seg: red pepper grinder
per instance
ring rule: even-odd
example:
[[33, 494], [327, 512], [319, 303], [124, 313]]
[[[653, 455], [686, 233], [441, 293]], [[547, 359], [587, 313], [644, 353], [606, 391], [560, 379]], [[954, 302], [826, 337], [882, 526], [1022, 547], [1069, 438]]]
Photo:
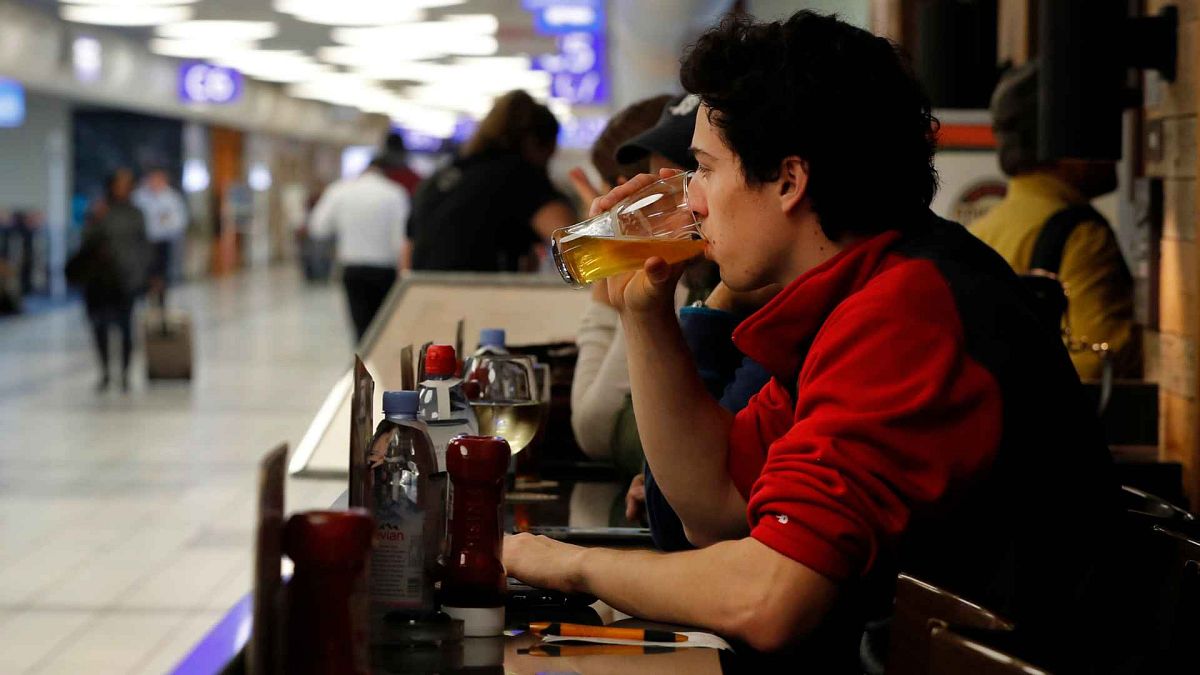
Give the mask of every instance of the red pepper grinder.
[[453, 494], [450, 546], [442, 589], [442, 609], [445, 614], [463, 621], [465, 636], [495, 636], [504, 633], [506, 574], [502, 561], [502, 517], [506, 475], [512, 451], [504, 438], [489, 436], [460, 436], [449, 442], [446, 458]]
[[297, 514], [289, 519], [284, 532], [284, 550], [294, 563], [294, 571], [287, 592], [287, 636], [285, 661], [289, 675], [365, 675], [370, 672], [368, 645], [369, 633], [364, 577], [374, 531], [373, 519], [366, 510], [357, 508], [346, 511], [314, 511]]

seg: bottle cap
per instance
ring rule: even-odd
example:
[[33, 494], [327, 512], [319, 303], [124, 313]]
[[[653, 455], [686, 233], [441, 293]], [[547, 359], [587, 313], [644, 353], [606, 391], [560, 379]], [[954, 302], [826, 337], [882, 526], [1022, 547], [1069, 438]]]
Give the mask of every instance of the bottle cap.
[[448, 376], [455, 375], [457, 371], [457, 360], [454, 347], [449, 345], [432, 345], [426, 350], [425, 363], [426, 375], [435, 376]]
[[485, 328], [480, 331], [479, 344], [480, 347], [505, 347], [506, 343], [506, 332], [504, 329], [492, 328]]
[[503, 634], [505, 621], [505, 607], [453, 607], [443, 605], [442, 611], [449, 616], [462, 621], [464, 630], [463, 634], [467, 637], [489, 637]]
[[418, 408], [418, 394], [414, 391], [403, 390], [399, 391], [386, 391], [383, 395], [383, 410], [385, 415], [413, 415], [417, 414]]
[[374, 529], [374, 523], [369, 512], [359, 507], [343, 511], [309, 511], [296, 514], [287, 520], [283, 534], [284, 549], [290, 558], [298, 564], [318, 569], [355, 571], [365, 565], [371, 546]]
[[504, 476], [508, 468], [512, 454], [508, 442], [502, 437], [491, 436], [459, 435], [450, 441], [446, 450], [446, 466], [453, 480], [460, 480], [465, 482], [498, 480]]

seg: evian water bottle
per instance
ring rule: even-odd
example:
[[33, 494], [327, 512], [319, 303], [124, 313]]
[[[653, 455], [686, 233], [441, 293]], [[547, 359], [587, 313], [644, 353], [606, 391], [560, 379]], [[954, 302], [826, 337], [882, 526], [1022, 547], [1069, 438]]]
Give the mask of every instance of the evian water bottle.
[[383, 618], [425, 618], [435, 614], [434, 582], [437, 576], [438, 557], [445, 539], [446, 516], [445, 509], [446, 473], [438, 471], [433, 445], [425, 426], [418, 417], [418, 393], [411, 391], [392, 391], [384, 393], [384, 415], [368, 448], [365, 495], [366, 507], [376, 520], [375, 545], [368, 572], [373, 624]]

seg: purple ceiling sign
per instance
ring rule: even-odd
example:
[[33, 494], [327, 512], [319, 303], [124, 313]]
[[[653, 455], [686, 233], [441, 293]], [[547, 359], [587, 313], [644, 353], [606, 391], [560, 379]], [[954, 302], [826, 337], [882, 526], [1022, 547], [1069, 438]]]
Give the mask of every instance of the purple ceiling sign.
[[202, 62], [191, 61], [181, 64], [179, 71], [179, 86], [178, 91], [180, 100], [187, 103], [200, 103], [221, 105], [233, 103], [241, 97], [243, 90], [243, 75], [235, 69], [216, 66]]
[[609, 101], [609, 89], [607, 69], [607, 26], [604, 2], [600, 0], [523, 0], [523, 7], [534, 15], [534, 29], [540, 34], [554, 36], [558, 47], [556, 53], [542, 55], [534, 59], [533, 68], [549, 73], [551, 77], [551, 96], [575, 105], [603, 105]]

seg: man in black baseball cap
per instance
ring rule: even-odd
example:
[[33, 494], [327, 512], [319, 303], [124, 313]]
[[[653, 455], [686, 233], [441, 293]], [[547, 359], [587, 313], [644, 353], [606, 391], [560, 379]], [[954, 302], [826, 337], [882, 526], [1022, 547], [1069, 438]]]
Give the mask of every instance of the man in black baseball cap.
[[690, 170], [696, 169], [696, 162], [689, 151], [695, 126], [696, 114], [700, 101], [698, 95], [686, 94], [675, 99], [665, 107], [656, 125], [634, 137], [619, 147], [616, 154], [617, 161], [622, 164], [633, 163], [649, 156], [651, 173], [657, 174], [660, 169], [667, 168]]

